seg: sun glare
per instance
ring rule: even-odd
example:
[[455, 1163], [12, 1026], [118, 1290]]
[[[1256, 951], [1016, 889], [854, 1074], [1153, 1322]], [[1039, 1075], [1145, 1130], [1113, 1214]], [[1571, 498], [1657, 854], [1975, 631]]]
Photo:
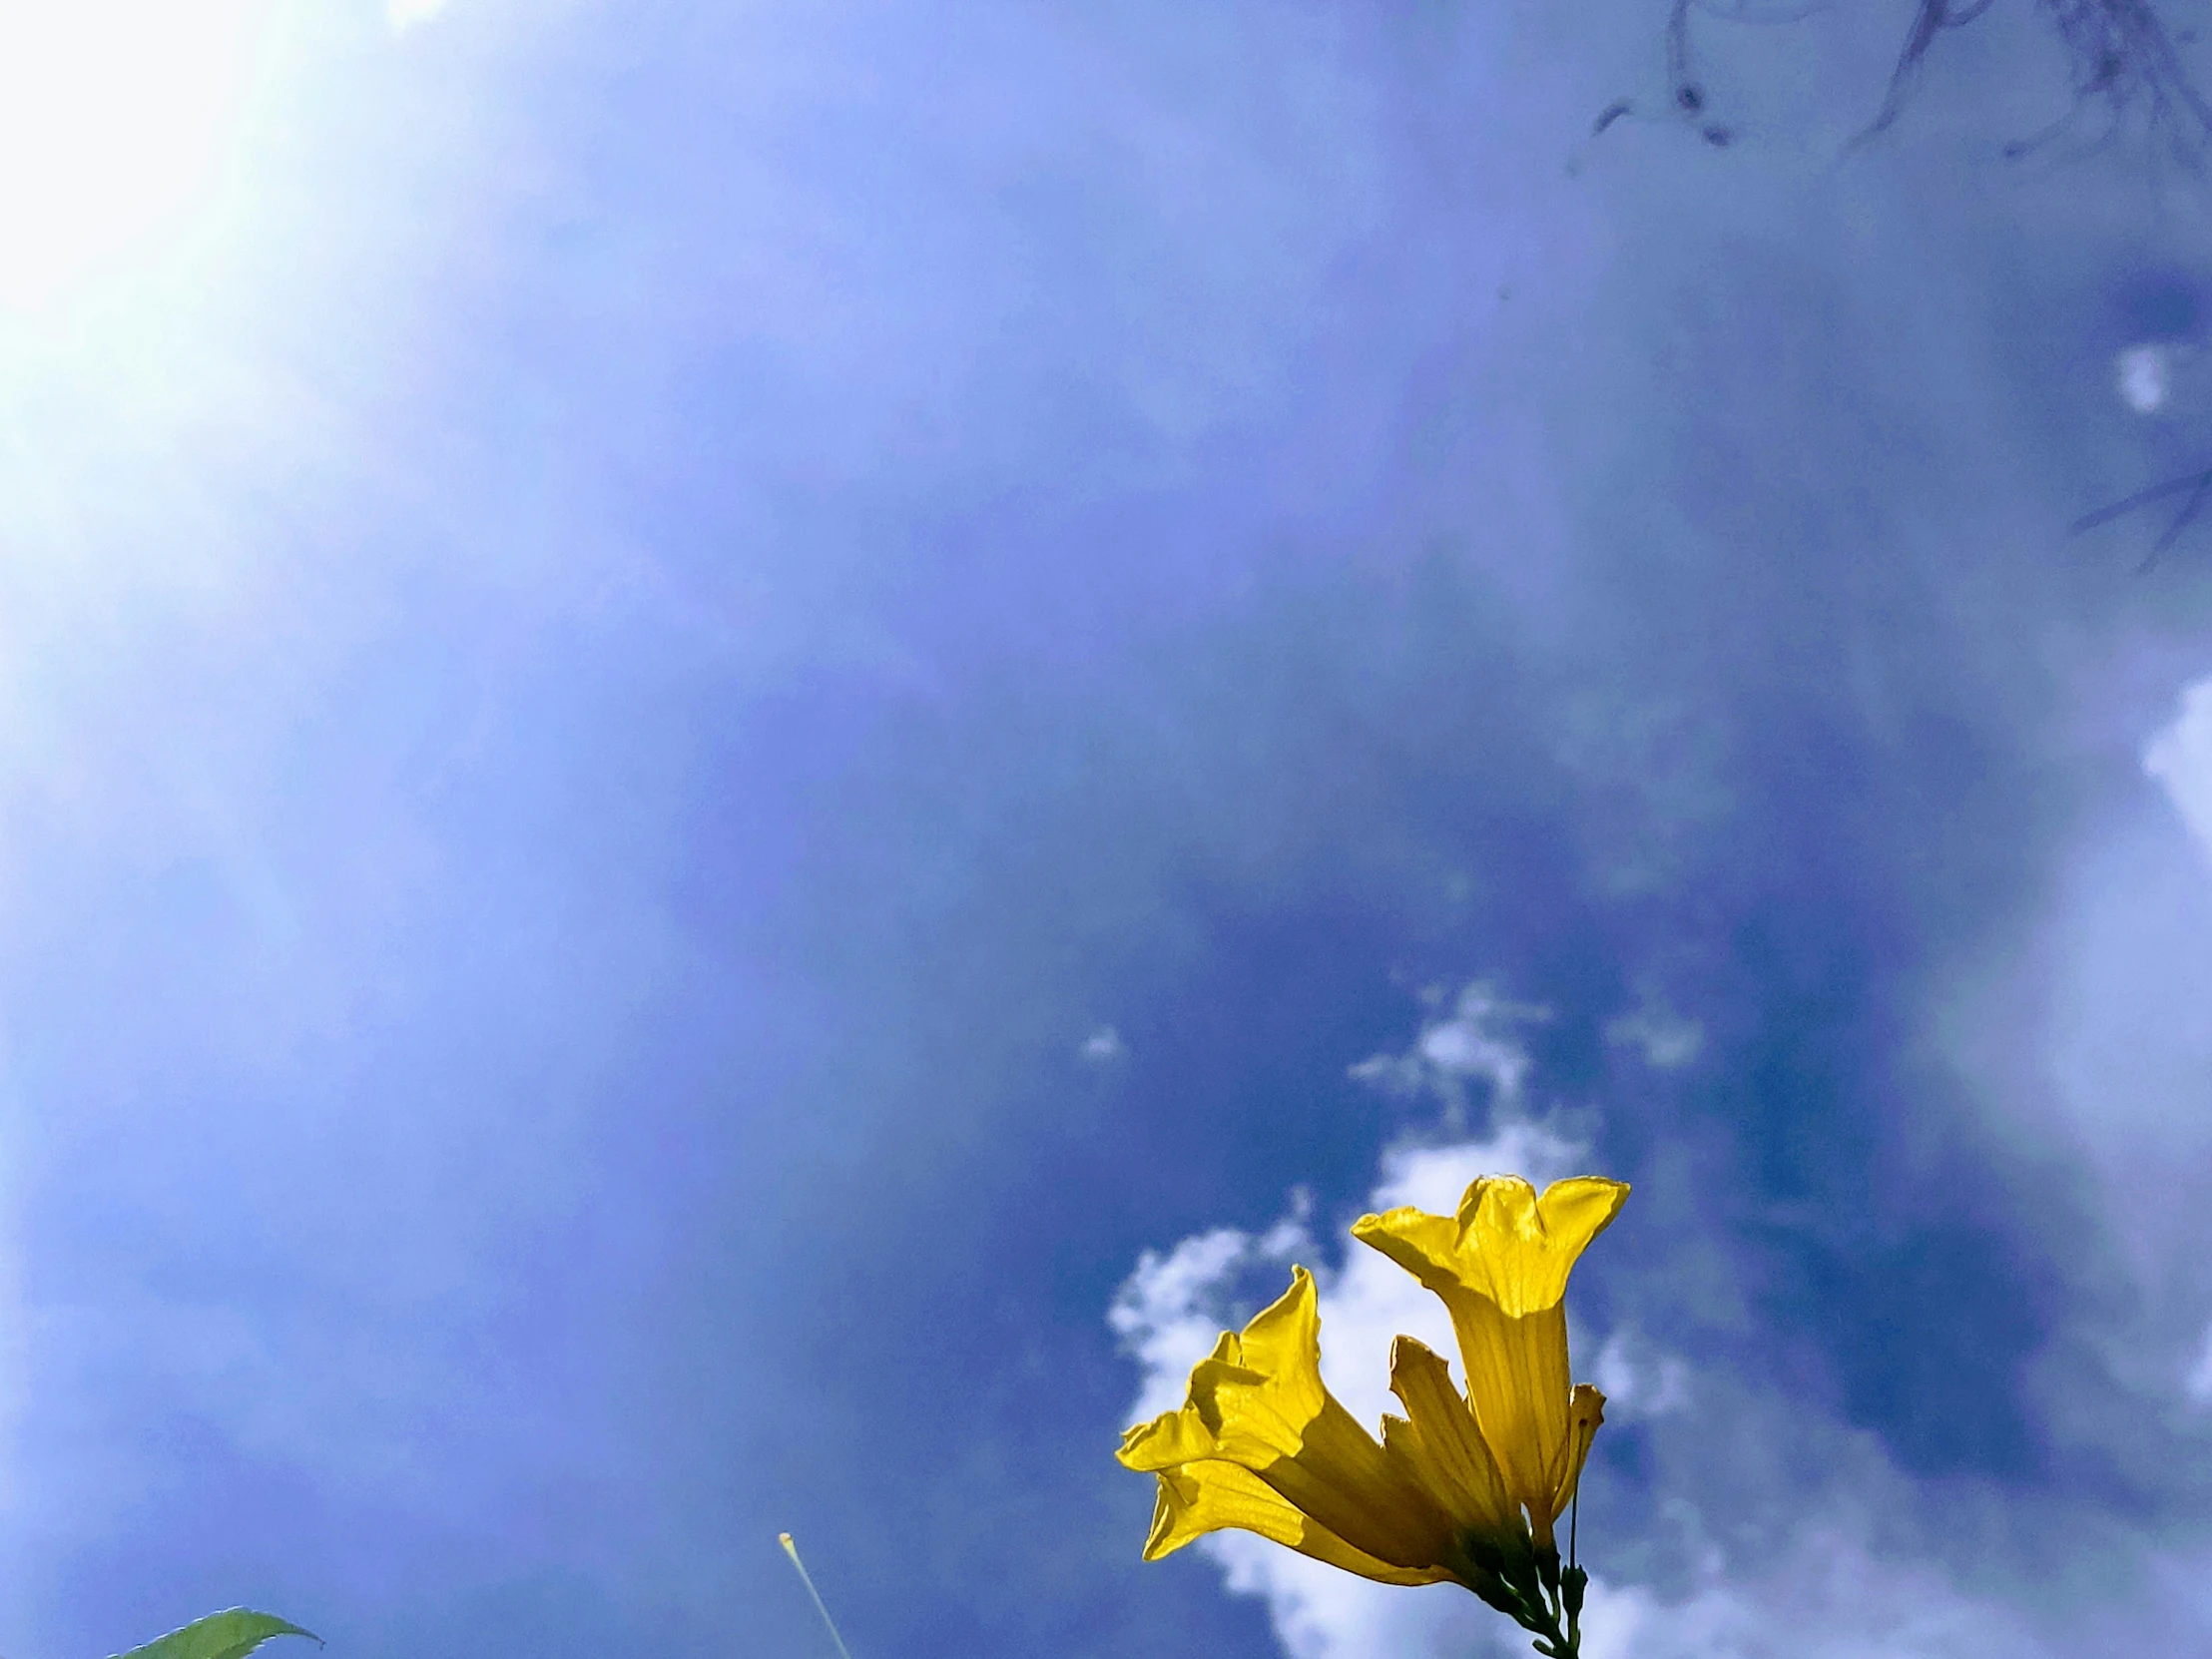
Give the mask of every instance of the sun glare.
[[212, 193], [250, 82], [253, 56], [271, 5], [265, 0], [0, 0], [0, 305], [19, 312], [41, 310], [102, 276], [129, 271], [168, 244]]

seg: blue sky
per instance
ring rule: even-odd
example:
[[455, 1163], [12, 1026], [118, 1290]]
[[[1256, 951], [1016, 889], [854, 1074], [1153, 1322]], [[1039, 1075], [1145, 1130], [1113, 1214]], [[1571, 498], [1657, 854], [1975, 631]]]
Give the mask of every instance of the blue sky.
[[2066, 61], [2024, 8], [1948, 36], [1896, 130], [1844, 155], [1880, 95], [1903, 18], [1868, 7], [1768, 29], [1699, 18], [1696, 61], [1726, 148], [1665, 117], [1664, 6], [808, 6], [240, 4], [200, 39], [140, 36], [140, 82], [186, 60], [207, 95], [79, 194], [158, 174], [175, 185], [11, 283], [0, 378], [0, 1653], [91, 1657], [241, 1600], [309, 1624], [342, 1656], [826, 1653], [775, 1533], [794, 1530], [857, 1657], [1479, 1654], [1489, 1634], [1441, 1590], [1351, 1600], [1236, 1549], [1138, 1563], [1151, 1494], [1110, 1450], [1198, 1331], [1272, 1298], [1293, 1255], [1323, 1275], [1347, 1391], [1396, 1309], [1345, 1256], [1344, 1224], [1376, 1200], [1506, 1161], [1617, 1175], [1637, 1194], [1575, 1279], [1577, 1365], [1616, 1393], [1582, 1518], [1617, 1654], [2068, 1655], [2212, 1640], [2212, 607], [2196, 548], [2132, 576], [2155, 520], [2068, 541], [2064, 526], [2212, 446], [2205, 199], [2140, 143], [2007, 164], [2000, 148], [2066, 107]]

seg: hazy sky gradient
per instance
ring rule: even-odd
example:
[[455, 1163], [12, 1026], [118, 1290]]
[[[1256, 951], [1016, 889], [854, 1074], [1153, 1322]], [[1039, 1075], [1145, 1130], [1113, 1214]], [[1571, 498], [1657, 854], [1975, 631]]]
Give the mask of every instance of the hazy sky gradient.
[[[1304, 1212], [1322, 1259], [1405, 1150], [1547, 1133], [1638, 1193], [1576, 1287], [1582, 1367], [1685, 1368], [1687, 1399], [1600, 1439], [1601, 1570], [1652, 1634], [1751, 1655], [1806, 1591], [1808, 1535], [1852, 1522], [1855, 1557], [2033, 1653], [2203, 1642], [2212, 1515], [2212, 1245], [2197, 1196], [2212, 1173], [2212, 876], [2187, 815], [2212, 767], [2182, 693], [2212, 670], [2212, 605], [2195, 545], [2132, 577], [2155, 520], [2067, 541], [2068, 522], [2212, 450], [2204, 203], [2132, 147], [2007, 165], [1999, 150], [2065, 106], [2064, 62], [2026, 9], [1955, 32], [1893, 133], [1845, 156], [1882, 89], [1902, 17], [1857, 6], [1777, 29], [1698, 20], [1699, 63], [1727, 148], [1664, 116], [1663, 6], [448, 6], [405, 22], [334, 0], [254, 14], [249, 89], [206, 201], [167, 240], [0, 339], [0, 1190], [7, 1221], [0, 1653], [90, 1657], [240, 1600], [315, 1627], [339, 1656], [824, 1653], [775, 1532], [796, 1531], [858, 1659], [1275, 1653], [1271, 1611], [1197, 1556], [1139, 1565], [1150, 1491], [1109, 1455], [1145, 1378], [1107, 1322], [1143, 1252]], [[1548, 1013], [1507, 1027], [1526, 1090], [1379, 1088], [1351, 1068], [1412, 1049], [1469, 982]], [[1862, 1632], [1866, 1654], [1967, 1651], [1941, 1623]], [[1678, 1065], [1616, 1023], [1642, 1008], [1698, 1029]], [[2120, 354], [2169, 350], [2150, 411]]]

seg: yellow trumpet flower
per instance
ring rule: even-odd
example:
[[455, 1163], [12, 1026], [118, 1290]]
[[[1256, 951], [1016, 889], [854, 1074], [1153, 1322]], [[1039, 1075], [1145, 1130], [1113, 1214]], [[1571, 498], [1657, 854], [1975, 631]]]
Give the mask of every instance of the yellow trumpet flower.
[[1238, 1334], [1224, 1332], [1211, 1356], [1193, 1369], [1184, 1405], [1126, 1431], [1118, 1457], [1128, 1468], [1156, 1474], [1159, 1494], [1143, 1558], [1155, 1561], [1209, 1531], [1239, 1527], [1375, 1581], [1407, 1585], [1456, 1580], [1539, 1635], [1541, 1651], [1569, 1657], [1576, 1651], [1584, 1573], [1560, 1570], [1553, 1523], [1572, 1498], [1604, 1405], [1597, 1388], [1571, 1383], [1562, 1305], [1567, 1276], [1582, 1250], [1617, 1214], [1629, 1188], [1594, 1176], [1555, 1183], [1540, 1197], [1519, 1177], [1477, 1179], [1450, 1218], [1405, 1207], [1360, 1220], [1353, 1234], [1406, 1268], [1446, 1303], [1459, 1343], [1468, 1391], [1454, 1388], [1446, 1362], [1410, 1337], [1394, 1341], [1390, 1385], [1407, 1414], [1385, 1415], [1380, 1442], [1326, 1389], [1320, 1375], [1318, 1295], [1311, 1275], [1294, 1267], [1292, 1288]]
[[1513, 1505], [1525, 1511], [1538, 1548], [1552, 1545], [1554, 1522], [1570, 1501], [1602, 1412], [1603, 1396], [1592, 1385], [1571, 1383], [1563, 1301], [1568, 1275], [1584, 1249], [1615, 1217], [1630, 1191], [1625, 1184], [1592, 1176], [1553, 1182], [1540, 1197], [1519, 1177], [1493, 1177], [1472, 1182], [1453, 1217], [1443, 1217], [1407, 1207], [1362, 1218], [1353, 1228], [1354, 1237], [1382, 1252], [1441, 1298], [1450, 1314], [1467, 1378], [1468, 1401], [1483, 1441], [1494, 1455]]
[[[1285, 1296], [1236, 1334], [1224, 1333], [1212, 1356], [1193, 1370], [1185, 1405], [1127, 1431], [1118, 1457], [1128, 1467], [1160, 1476], [1155, 1519], [1144, 1557], [1156, 1560], [1205, 1532], [1231, 1526], [1252, 1530], [1314, 1557], [1385, 1583], [1420, 1584], [1461, 1576], [1467, 1563], [1457, 1535], [1466, 1522], [1497, 1524], [1503, 1514], [1455, 1516], [1455, 1492], [1440, 1472], [1473, 1434], [1454, 1439], [1449, 1428], [1433, 1429], [1440, 1449], [1433, 1453], [1402, 1425], [1379, 1443], [1326, 1388], [1319, 1374], [1319, 1321], [1315, 1282], [1302, 1266]], [[1416, 1363], [1407, 1370], [1408, 1389], [1426, 1415], [1435, 1392], [1409, 1381], [1423, 1370]], [[1502, 1510], [1502, 1491], [1493, 1466], [1485, 1471]], [[1401, 1344], [1439, 1366], [1418, 1344]]]

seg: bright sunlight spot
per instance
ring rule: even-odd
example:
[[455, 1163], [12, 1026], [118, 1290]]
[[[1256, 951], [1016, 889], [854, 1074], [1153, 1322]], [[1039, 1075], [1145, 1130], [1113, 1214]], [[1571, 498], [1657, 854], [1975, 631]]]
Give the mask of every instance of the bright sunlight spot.
[[0, 0], [0, 307], [32, 311], [67, 297], [93, 277], [127, 269], [157, 250], [182, 227], [214, 188], [227, 142], [242, 105], [268, 0]]

